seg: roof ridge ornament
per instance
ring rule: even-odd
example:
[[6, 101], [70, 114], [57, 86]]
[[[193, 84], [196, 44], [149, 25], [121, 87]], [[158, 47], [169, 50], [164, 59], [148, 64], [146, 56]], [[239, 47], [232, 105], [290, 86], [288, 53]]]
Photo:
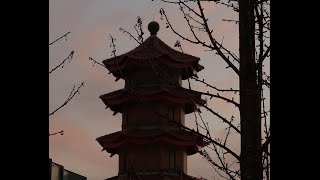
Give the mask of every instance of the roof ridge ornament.
[[156, 21], [153, 21], [148, 24], [148, 29], [150, 33], [150, 35], [156, 35], [159, 30], [160, 26], [159, 25]]

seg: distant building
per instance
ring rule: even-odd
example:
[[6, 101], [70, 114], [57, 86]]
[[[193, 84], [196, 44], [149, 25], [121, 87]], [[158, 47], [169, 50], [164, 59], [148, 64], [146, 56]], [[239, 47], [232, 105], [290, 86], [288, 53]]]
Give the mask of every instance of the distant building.
[[52, 162], [52, 159], [49, 158], [49, 180], [87, 180], [87, 178], [83, 176], [68, 170], [64, 169], [64, 166], [61, 165], [56, 163]]

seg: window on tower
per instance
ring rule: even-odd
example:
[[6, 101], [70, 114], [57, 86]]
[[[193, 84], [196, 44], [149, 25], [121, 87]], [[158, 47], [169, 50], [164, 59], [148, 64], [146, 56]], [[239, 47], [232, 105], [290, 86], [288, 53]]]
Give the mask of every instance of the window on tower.
[[175, 115], [174, 111], [175, 109], [171, 107], [168, 107], [168, 116], [169, 120], [174, 121], [175, 121]]
[[125, 107], [124, 105], [123, 111], [123, 115], [122, 119], [123, 121], [123, 125], [127, 125], [128, 124], [129, 114], [129, 109], [127, 104]]
[[169, 151], [169, 169], [175, 169], [176, 164], [175, 159], [176, 161], [176, 152], [174, 151]]
[[128, 171], [128, 157], [127, 152], [123, 152], [123, 171], [126, 171], [124, 172]]

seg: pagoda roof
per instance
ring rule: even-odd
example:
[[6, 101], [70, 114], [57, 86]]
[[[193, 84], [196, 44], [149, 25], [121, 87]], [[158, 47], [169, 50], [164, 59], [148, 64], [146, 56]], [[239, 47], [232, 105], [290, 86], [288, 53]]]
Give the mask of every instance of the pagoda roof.
[[134, 67], [134, 68], [148, 65], [150, 66], [151, 60], [153, 64], [153, 62], [160, 63], [164, 64], [175, 69], [180, 69], [182, 74], [182, 79], [186, 79], [192, 76], [195, 76], [197, 71], [198, 72], [205, 68], [198, 64], [200, 58], [187, 54], [178, 51], [173, 49], [162, 41], [155, 35], [151, 35], [151, 36], [144, 41], [144, 42], [134, 49], [124, 54], [102, 61], [102, 62], [106, 67], [114, 76], [118, 78], [122, 78], [122, 72], [127, 68]]
[[100, 96], [105, 105], [111, 109], [114, 113], [118, 113], [118, 112], [122, 113], [122, 105], [128, 103], [132, 102], [151, 101], [168, 101], [172, 103], [183, 104], [185, 105], [185, 114], [194, 112], [196, 106], [205, 104], [205, 100], [201, 99], [201, 93], [196, 91], [186, 89], [182, 87], [163, 84], [158, 84], [160, 85], [138, 86], [130, 88], [126, 88], [111, 92]]
[[[151, 171], [144, 170], [143, 172], [139, 172], [131, 170], [130, 173], [126, 173], [125, 175], [119, 175], [105, 179], [106, 180], [120, 180], [118, 179], [122, 176], [129, 176], [132, 180], [141, 178], [145, 179], [152, 178], [159, 179], [155, 177], [163, 177], [161, 178], [162, 180], [164, 176], [168, 176], [171, 177], [172, 180], [201, 180], [204, 178], [200, 178], [188, 175], [185, 173], [177, 172], [173, 173], [169, 171], [171, 170], [160, 170], [159, 172]], [[138, 177], [140, 178], [137, 178]]]
[[188, 131], [181, 128], [174, 129], [170, 129], [165, 127], [157, 127], [150, 130], [142, 130], [138, 128], [130, 128], [100, 137], [96, 139], [103, 148], [103, 149], [110, 153], [117, 154], [120, 147], [130, 144], [143, 145], [147, 144], [160, 143], [173, 144], [171, 145], [182, 146], [187, 147], [187, 154], [192, 155], [198, 152], [198, 147], [203, 147], [209, 144], [208, 142], [204, 141], [200, 134]]

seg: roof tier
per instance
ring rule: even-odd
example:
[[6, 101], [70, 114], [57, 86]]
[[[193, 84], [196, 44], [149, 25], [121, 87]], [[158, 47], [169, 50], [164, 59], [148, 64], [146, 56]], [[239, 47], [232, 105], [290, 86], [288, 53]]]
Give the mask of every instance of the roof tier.
[[[130, 170], [128, 173], [119, 175], [105, 179], [106, 180], [119, 180], [121, 176], [122, 177], [126, 177], [125, 176], [129, 179], [135, 180], [136, 178], [137, 180], [140, 178], [141, 179], [147, 180], [151, 179], [154, 180], [158, 180], [167, 179], [164, 177], [170, 177], [171, 180], [203, 180], [203, 178], [200, 178], [188, 175], [180, 171], [180, 172], [175, 171], [173, 172], [170, 170], [161, 170], [157, 172], [153, 171], [145, 171], [139, 172]], [[138, 176], [139, 178], [137, 178]]]
[[115, 77], [120, 78], [124, 78], [122, 77], [126, 70], [131, 69], [135, 69], [140, 67], [151, 66], [151, 63], [161, 63], [166, 65], [181, 72], [182, 79], [186, 79], [197, 75], [195, 74], [205, 68], [198, 63], [200, 58], [177, 51], [168, 46], [155, 35], [151, 35], [150, 37], [146, 39], [143, 43], [134, 49], [124, 54], [102, 61], [106, 67]]
[[195, 111], [194, 107], [205, 104], [205, 100], [201, 99], [201, 93], [196, 91], [186, 89], [182, 87], [177, 86], [173, 86], [165, 84], [160, 84], [158, 85], [142, 86], [138, 86], [130, 88], [130, 87], [111, 92], [100, 96], [101, 99], [108, 108], [109, 106], [114, 113], [118, 113], [118, 112], [122, 113], [122, 105], [133, 102], [137, 103], [141, 102], [160, 101], [164, 101], [179, 104], [183, 104], [185, 108], [185, 114], [191, 113]]
[[103, 149], [110, 153], [114, 154], [118, 154], [121, 147], [129, 144], [142, 145], [158, 143], [162, 143], [185, 147], [187, 148], [187, 155], [192, 155], [198, 152], [198, 147], [203, 147], [209, 144], [208, 142], [204, 140], [200, 134], [196, 132], [192, 132], [185, 130], [181, 128], [173, 129], [169, 129], [161, 127], [157, 127], [157, 128], [149, 130], [142, 130], [137, 128], [133, 128], [127, 129], [110, 134], [100, 137], [96, 139], [103, 148]]

